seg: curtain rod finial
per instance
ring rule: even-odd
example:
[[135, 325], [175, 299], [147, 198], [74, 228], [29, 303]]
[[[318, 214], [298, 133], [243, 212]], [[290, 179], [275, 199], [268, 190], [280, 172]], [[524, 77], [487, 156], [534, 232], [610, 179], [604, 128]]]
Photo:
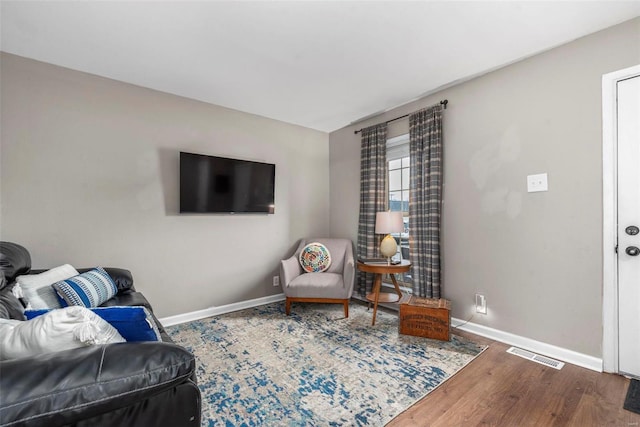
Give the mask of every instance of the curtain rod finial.
[[447, 107], [447, 105], [449, 101], [446, 99], [442, 101], [440, 101], [441, 106], [442, 104], [443, 106], [443, 108], [446, 109]]

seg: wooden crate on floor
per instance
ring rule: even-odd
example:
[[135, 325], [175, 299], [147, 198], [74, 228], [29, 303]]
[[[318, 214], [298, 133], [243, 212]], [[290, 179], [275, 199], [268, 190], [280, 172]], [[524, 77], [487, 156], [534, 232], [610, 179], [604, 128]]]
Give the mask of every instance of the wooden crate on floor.
[[413, 296], [401, 302], [400, 306], [399, 321], [399, 333], [407, 335], [411, 335], [447, 341], [450, 341], [450, 317], [451, 305], [450, 301], [443, 299], [438, 299], [420, 298]]

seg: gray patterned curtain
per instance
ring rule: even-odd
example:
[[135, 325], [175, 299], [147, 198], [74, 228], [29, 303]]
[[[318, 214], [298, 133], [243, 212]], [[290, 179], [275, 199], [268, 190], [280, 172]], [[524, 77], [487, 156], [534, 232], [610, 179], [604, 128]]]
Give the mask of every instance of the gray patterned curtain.
[[[386, 210], [387, 199], [386, 184], [387, 171], [386, 152], [387, 125], [385, 123], [362, 129], [361, 134], [361, 159], [360, 182], [360, 205], [357, 250], [358, 257], [376, 257], [379, 245], [375, 233], [375, 221], [377, 212]], [[358, 272], [357, 289], [360, 295], [364, 296], [371, 291], [374, 275]]]
[[412, 267], [413, 293], [419, 297], [440, 298], [441, 294], [440, 245], [440, 228], [442, 196], [442, 105], [437, 105], [415, 112], [409, 116], [410, 124], [410, 189], [411, 193], [409, 205], [411, 249], [410, 256]]

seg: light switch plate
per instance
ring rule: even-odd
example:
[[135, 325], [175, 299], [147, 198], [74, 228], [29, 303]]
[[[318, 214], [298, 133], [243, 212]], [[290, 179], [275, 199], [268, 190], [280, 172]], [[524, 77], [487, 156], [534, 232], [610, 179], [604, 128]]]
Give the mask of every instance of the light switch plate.
[[537, 192], [548, 191], [548, 187], [547, 172], [542, 174], [530, 175], [527, 176], [527, 192]]

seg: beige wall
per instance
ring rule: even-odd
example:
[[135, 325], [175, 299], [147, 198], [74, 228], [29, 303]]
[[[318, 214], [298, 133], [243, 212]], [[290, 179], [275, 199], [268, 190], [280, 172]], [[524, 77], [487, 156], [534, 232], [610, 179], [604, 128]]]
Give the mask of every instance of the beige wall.
[[[443, 231], [444, 294], [453, 302], [453, 316], [466, 320], [473, 315], [474, 293], [479, 292], [487, 297], [488, 315], [474, 315], [473, 322], [598, 357], [602, 355], [602, 170], [601, 79], [603, 74], [640, 63], [640, 19], [635, 19], [445, 90], [367, 121], [330, 134], [331, 188], [331, 235], [357, 238], [359, 179], [359, 136], [354, 135], [354, 130], [411, 112], [446, 98], [451, 102], [444, 114], [445, 176]], [[547, 172], [550, 191], [542, 193], [526, 193], [526, 175]], [[391, 125], [390, 137], [409, 131], [405, 120]]]
[[[278, 262], [300, 237], [329, 234], [329, 157], [328, 134], [10, 55], [1, 54], [1, 74], [1, 239], [22, 243], [31, 251], [34, 267], [47, 268], [68, 262], [77, 267], [101, 265], [129, 268], [134, 274], [136, 287], [148, 297], [160, 317], [266, 296], [282, 292], [271, 285], [271, 276], [277, 273]], [[178, 154], [180, 150], [276, 163], [275, 215], [178, 215]]]

